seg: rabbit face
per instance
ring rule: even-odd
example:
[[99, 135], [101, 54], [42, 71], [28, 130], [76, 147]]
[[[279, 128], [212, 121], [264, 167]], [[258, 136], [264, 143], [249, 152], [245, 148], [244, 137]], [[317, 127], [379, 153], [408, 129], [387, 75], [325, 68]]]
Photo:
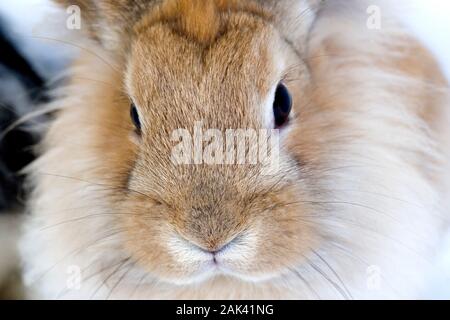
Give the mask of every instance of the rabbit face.
[[[306, 4], [317, 5], [320, 1], [181, 1], [139, 2], [102, 0], [94, 2], [103, 14], [87, 16], [97, 41], [95, 54], [88, 50], [79, 58], [65, 98], [57, 101], [60, 110], [42, 145], [43, 154], [32, 167], [34, 191], [30, 229], [24, 242], [29, 274], [39, 274], [55, 264], [54, 271], [41, 278], [39, 291], [59, 295], [66, 283], [66, 266], [79, 265], [87, 279], [75, 296], [126, 297], [134, 289], [139, 297], [276, 298], [331, 298], [411, 296], [421, 288], [430, 255], [443, 225], [440, 213], [443, 164], [439, 149], [448, 126], [444, 114], [448, 101], [441, 88], [448, 88], [431, 56], [414, 40], [388, 25], [375, 33], [360, 27], [366, 10], [357, 13], [333, 1], [309, 34], [314, 13]], [[390, 283], [382, 289], [373, 288], [367, 273], [374, 270]], [[260, 158], [259, 151], [267, 141], [274, 141], [276, 157]], [[229, 162], [227, 138], [229, 132], [243, 134], [246, 142], [241, 148], [233, 135]], [[119, 39], [118, 48], [98, 46]], [[91, 1], [78, 1], [84, 9], [94, 5]], [[113, 64], [100, 58], [112, 56]], [[268, 11], [256, 4], [268, 5]]]
[[[271, 277], [298, 263], [304, 250], [314, 242], [313, 225], [302, 218], [310, 212], [307, 204], [301, 204], [300, 198], [309, 192], [300, 186], [301, 168], [289, 153], [273, 150], [279, 154], [274, 172], [265, 175], [262, 161], [228, 161], [225, 156], [210, 163], [205, 159], [194, 159], [197, 152], [204, 158], [209, 142], [194, 145], [197, 128], [205, 132], [211, 129], [220, 137], [219, 152], [226, 149], [227, 133], [239, 131], [254, 134], [260, 143], [262, 133], [268, 132], [268, 139], [275, 138], [282, 143], [289, 129], [289, 124], [280, 129], [276, 126], [274, 106], [278, 99], [280, 104], [293, 104], [294, 114], [297, 102], [301, 97], [298, 89], [292, 103], [276, 95], [290, 95], [289, 86], [303, 88], [294, 84], [308, 78], [307, 70], [295, 51], [272, 26], [268, 17], [244, 12], [219, 14], [211, 19], [218, 22], [214, 35], [207, 35], [203, 26], [199, 34], [187, 21], [181, 26], [157, 23], [151, 19], [137, 28], [126, 70], [126, 88], [131, 100], [135, 129], [131, 134], [135, 152], [128, 181], [129, 194], [123, 205], [123, 211], [133, 213], [123, 220], [127, 229], [127, 246], [141, 263], [162, 278], [181, 283], [220, 273], [232, 274], [243, 278], [255, 280]], [[192, 158], [184, 162], [174, 161], [174, 153], [179, 142], [175, 134], [181, 130], [192, 139]], [[246, 160], [259, 150], [248, 146]], [[287, 114], [286, 122], [294, 117]]]

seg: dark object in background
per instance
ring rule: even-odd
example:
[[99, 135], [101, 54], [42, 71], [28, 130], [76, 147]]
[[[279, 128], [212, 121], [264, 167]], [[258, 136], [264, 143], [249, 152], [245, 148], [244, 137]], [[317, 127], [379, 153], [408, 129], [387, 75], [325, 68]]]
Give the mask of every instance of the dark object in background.
[[[12, 130], [7, 133], [0, 142], [0, 212], [16, 205], [23, 195], [23, 183], [24, 177], [18, 173], [22, 169], [34, 159], [31, 148], [35, 144], [36, 140], [31, 133], [26, 131], [26, 129], [20, 127]], [[7, 107], [1, 109], [0, 114], [0, 132], [6, 130], [13, 123], [17, 120], [17, 116]]]
[[[19, 51], [14, 43], [7, 35], [7, 31], [0, 20], [0, 86], [7, 86], [7, 81], [11, 82], [11, 79], [20, 84], [17, 92], [9, 92], [5, 89], [0, 95], [0, 213], [17, 205], [23, 196], [24, 190], [23, 185], [24, 177], [19, 174], [20, 170], [22, 169], [34, 159], [32, 151], [32, 147], [37, 141], [35, 135], [28, 131], [24, 125], [14, 128], [5, 134], [2, 134], [25, 113], [32, 110], [37, 104], [47, 101], [44, 79], [38, 75], [32, 66]], [[24, 107], [23, 102], [11, 103], [15, 96], [23, 98], [24, 95], [28, 96], [26, 101], [30, 101]], [[4, 96], [7, 91], [8, 97]]]
[[15, 74], [17, 78], [24, 87], [33, 101], [45, 99], [43, 94], [45, 93], [45, 82], [36, 72], [27, 60], [19, 52], [12, 41], [8, 37], [5, 29], [0, 20], [0, 48], [2, 48], [0, 56], [0, 64]]

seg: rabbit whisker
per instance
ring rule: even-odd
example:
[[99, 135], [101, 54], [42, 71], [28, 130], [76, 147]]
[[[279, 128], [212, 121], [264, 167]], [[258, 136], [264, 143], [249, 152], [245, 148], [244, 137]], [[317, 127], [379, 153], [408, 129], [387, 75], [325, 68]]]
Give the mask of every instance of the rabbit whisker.
[[92, 300], [101, 288], [106, 285], [108, 280], [110, 279], [121, 270], [123, 266], [127, 264], [131, 259], [131, 257], [129, 257], [124, 259], [123, 259], [121, 263], [104, 279], [102, 281], [100, 285], [95, 289], [90, 298], [90, 300]]

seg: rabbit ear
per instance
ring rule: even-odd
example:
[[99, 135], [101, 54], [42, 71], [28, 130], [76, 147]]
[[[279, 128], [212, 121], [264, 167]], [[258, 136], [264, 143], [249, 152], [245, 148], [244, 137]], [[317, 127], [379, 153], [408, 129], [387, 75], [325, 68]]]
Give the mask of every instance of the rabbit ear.
[[87, 31], [90, 37], [98, 41], [106, 48], [114, 48], [118, 46], [124, 38], [123, 36], [129, 33], [134, 21], [138, 19], [140, 13], [150, 1], [120, 0], [53, 0], [64, 7], [62, 8], [69, 14], [79, 14], [81, 22], [81, 29]]
[[261, 5], [265, 5], [269, 4], [271, 6], [270, 10], [275, 13], [275, 19], [278, 28], [283, 35], [294, 47], [299, 53], [303, 53], [305, 49], [305, 45], [308, 35], [322, 5], [326, 1], [322, 0], [260, 0]]
[[[161, 1], [149, 0], [54, 0], [69, 10], [70, 7], [76, 6], [80, 9], [78, 11], [81, 16], [82, 28], [88, 32], [92, 38], [97, 40], [107, 48], [114, 48], [118, 45], [123, 45], [122, 40], [129, 38], [125, 36], [131, 33], [131, 29], [134, 24], [149, 7], [157, 5]], [[279, 29], [287, 40], [300, 52], [304, 52], [306, 39], [312, 25], [323, 0], [254, 0], [274, 14]], [[227, 0], [233, 3], [237, 0]], [[202, 0], [205, 2], [213, 0]], [[217, 0], [219, 3], [224, 1]], [[247, 0], [239, 0], [244, 2]]]

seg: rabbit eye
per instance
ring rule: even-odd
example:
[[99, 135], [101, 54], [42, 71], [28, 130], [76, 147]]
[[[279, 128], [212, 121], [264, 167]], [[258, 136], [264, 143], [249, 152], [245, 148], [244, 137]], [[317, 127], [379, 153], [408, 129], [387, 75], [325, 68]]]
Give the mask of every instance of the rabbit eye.
[[130, 109], [130, 116], [133, 123], [137, 130], [140, 131], [141, 129], [141, 123], [140, 121], [138, 112], [136, 107], [132, 102]]
[[273, 105], [273, 111], [275, 123], [275, 127], [277, 128], [281, 127], [287, 123], [292, 109], [292, 98], [290, 92], [284, 84], [280, 83], [276, 90], [275, 97]]

